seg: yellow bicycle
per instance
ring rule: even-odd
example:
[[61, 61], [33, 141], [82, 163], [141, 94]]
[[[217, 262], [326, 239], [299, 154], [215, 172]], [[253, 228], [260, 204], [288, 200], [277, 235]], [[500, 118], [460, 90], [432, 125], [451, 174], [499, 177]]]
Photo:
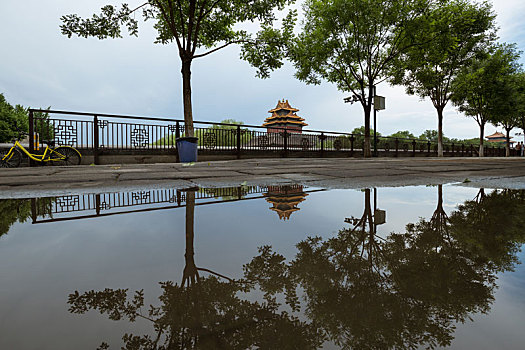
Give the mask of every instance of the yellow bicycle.
[[26, 154], [31, 159], [38, 162], [50, 162], [55, 165], [79, 165], [81, 161], [81, 153], [76, 149], [70, 146], [61, 146], [54, 148], [50, 148], [49, 146], [54, 147], [54, 141], [42, 141], [47, 144], [42, 154], [35, 154], [31, 153], [22, 146], [19, 141], [27, 134], [19, 130], [19, 137], [14, 141], [14, 145], [8, 150], [0, 150], [0, 167], [9, 168], [14, 168], [20, 165], [22, 157], [22, 152]]

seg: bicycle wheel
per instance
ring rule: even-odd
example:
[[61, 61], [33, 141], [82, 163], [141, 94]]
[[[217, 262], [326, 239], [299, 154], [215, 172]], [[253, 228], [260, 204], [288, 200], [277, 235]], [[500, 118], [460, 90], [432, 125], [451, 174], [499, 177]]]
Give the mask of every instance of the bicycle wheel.
[[11, 153], [7, 158], [3, 160], [4, 157], [8, 154], [9, 154], [10, 150], [1, 150], [0, 153], [0, 167], [7, 168], [15, 168], [19, 166], [21, 162], [22, 156], [19, 150], [15, 149], [13, 149]]
[[81, 156], [80, 152], [75, 149], [71, 147], [57, 147], [50, 156], [52, 158], [57, 158], [57, 154], [54, 153], [56, 152], [65, 158], [55, 161], [51, 161], [55, 165], [66, 165], [68, 166], [79, 165], [81, 161]]

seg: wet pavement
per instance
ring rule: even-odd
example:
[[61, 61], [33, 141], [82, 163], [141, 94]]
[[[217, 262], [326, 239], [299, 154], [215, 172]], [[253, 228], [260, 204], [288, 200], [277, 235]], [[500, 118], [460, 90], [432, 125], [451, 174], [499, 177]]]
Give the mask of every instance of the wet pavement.
[[461, 183], [466, 186], [521, 189], [525, 187], [525, 158], [421, 158], [375, 159], [366, 160], [349, 158], [335, 159], [289, 159], [280, 158], [206, 162], [197, 163], [193, 165], [173, 164], [120, 165], [64, 167], [46, 167], [7, 169], [0, 169], [0, 198], [33, 196], [43, 191], [49, 195], [54, 195], [75, 192], [100, 192], [118, 189], [136, 189], [156, 187], [185, 188], [195, 186], [212, 187], [237, 186], [243, 184], [258, 186], [274, 184], [297, 184], [327, 188], [358, 188], [376, 186], [434, 185], [444, 183]]

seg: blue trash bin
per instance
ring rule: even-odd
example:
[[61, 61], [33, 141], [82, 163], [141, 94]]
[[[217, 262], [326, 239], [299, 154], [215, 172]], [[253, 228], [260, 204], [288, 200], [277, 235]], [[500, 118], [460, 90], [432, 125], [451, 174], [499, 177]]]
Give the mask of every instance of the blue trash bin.
[[184, 163], [195, 162], [197, 161], [197, 155], [198, 137], [182, 137], [176, 139], [176, 145], [178, 150], [179, 158], [180, 162]]

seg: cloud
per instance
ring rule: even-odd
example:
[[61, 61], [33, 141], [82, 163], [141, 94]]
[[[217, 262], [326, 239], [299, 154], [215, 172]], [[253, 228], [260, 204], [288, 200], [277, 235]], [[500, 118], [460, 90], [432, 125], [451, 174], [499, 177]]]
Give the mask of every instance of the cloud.
[[[95, 12], [108, 1], [115, 4], [119, 2], [110, 0], [82, 1], [50, 0], [45, 2], [33, 0], [22, 2], [15, 0], [3, 0], [0, 4], [0, 31], [4, 33], [0, 70], [0, 93], [4, 93], [9, 102], [34, 107], [52, 107], [58, 109], [140, 115], [168, 116], [182, 119], [182, 103], [180, 65], [175, 45], [153, 45], [155, 34], [149, 23], [140, 26], [139, 37], [127, 37], [100, 41], [96, 39], [68, 38], [59, 34], [60, 16], [74, 12], [86, 17]], [[330, 84], [324, 83], [319, 86], [309, 86], [294, 79], [294, 68], [289, 64], [272, 74], [270, 79], [263, 80], [255, 78], [255, 69], [239, 58], [239, 48], [231, 47], [194, 62], [192, 67], [194, 119], [218, 121], [228, 118], [241, 120], [248, 124], [260, 125], [268, 115], [267, 111], [275, 106], [278, 99], [287, 98], [293, 106], [300, 109], [299, 115], [305, 118], [311, 129], [323, 130], [348, 131], [363, 124], [363, 112], [358, 105], [351, 106], [342, 102], [345, 95]], [[386, 135], [399, 130], [408, 130], [417, 135], [427, 129], [435, 129], [437, 125], [436, 113], [431, 103], [405, 94], [403, 88], [385, 86], [378, 87], [378, 92], [387, 98], [387, 110], [378, 113], [378, 130]], [[518, 16], [525, 7], [519, 0], [497, 1], [494, 8], [498, 13], [502, 40], [518, 42], [520, 48], [525, 47], [523, 42], [525, 26]], [[478, 125], [449, 107], [446, 111], [444, 131], [448, 137], [467, 138], [477, 137]], [[489, 126], [487, 133], [496, 130]]]

